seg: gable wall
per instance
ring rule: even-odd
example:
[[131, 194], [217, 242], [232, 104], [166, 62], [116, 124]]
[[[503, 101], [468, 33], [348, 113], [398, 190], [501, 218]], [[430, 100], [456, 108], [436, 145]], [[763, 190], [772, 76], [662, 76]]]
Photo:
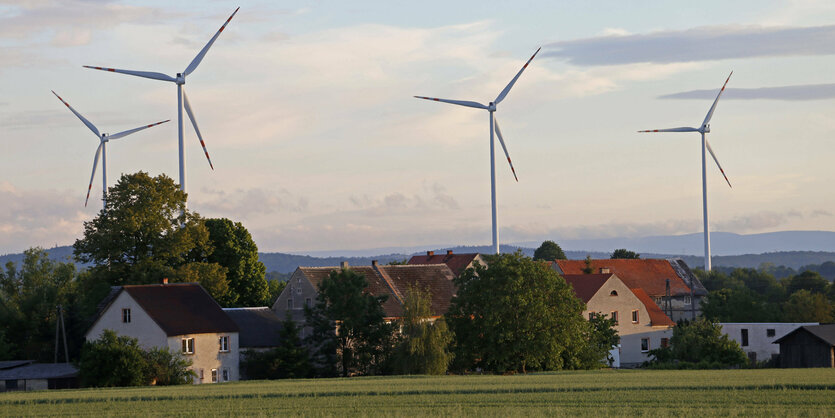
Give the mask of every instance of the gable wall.
[[[86, 340], [90, 341], [98, 339], [106, 328], [112, 330], [118, 334], [138, 339], [141, 346], [146, 349], [154, 347], [164, 347], [168, 346], [166, 334], [130, 295], [123, 290], [102, 314], [85, 335]], [[131, 323], [122, 323], [122, 311], [125, 307], [131, 310]]]

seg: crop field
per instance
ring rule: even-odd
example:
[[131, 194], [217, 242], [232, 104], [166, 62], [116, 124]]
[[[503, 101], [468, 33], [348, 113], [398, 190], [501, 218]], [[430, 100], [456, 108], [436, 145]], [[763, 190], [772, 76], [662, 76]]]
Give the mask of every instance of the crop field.
[[628, 415], [835, 416], [835, 370], [831, 369], [684, 371], [608, 370], [585, 372], [567, 372], [504, 376], [414, 376], [241, 382], [195, 386], [129, 388], [0, 393], [0, 415], [23, 416], [95, 415], [101, 416], [150, 415], [210, 415], [275, 416], [281, 414], [322, 416], [351, 415], [402, 416], [433, 416]]

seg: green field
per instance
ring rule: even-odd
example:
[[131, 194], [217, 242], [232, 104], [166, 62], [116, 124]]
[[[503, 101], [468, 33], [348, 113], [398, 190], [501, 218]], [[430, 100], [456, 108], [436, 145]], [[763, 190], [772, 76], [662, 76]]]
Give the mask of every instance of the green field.
[[706, 415], [835, 416], [835, 369], [762, 369], [758, 370], [685, 371], [608, 370], [588, 372], [567, 372], [504, 376], [385, 377], [242, 382], [196, 386], [72, 390], [22, 393], [0, 393], [0, 415], [98, 415], [103, 416], [136, 415], [250, 415], [273, 416], [281, 414], [326, 416], [341, 415], [412, 416], [487, 415], [493, 416], [544, 415]]

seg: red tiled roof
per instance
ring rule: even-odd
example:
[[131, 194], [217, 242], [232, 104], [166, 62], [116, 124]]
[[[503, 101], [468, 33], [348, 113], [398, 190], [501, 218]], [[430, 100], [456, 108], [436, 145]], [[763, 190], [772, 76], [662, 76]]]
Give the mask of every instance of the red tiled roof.
[[[431, 293], [431, 308], [434, 315], [444, 315], [448, 309], [451, 299], [455, 293], [455, 288], [452, 281], [454, 274], [446, 264], [436, 264], [434, 265], [379, 265], [376, 270], [373, 266], [350, 266], [351, 270], [364, 276], [368, 282], [367, 292], [376, 296], [387, 295], [388, 299], [382, 305], [384, 311], [387, 318], [402, 317], [402, 301], [411, 286]], [[299, 267], [300, 271], [304, 274], [314, 287], [318, 287], [319, 283], [333, 271], [339, 271], [340, 267]]]
[[578, 297], [587, 303], [609, 279], [612, 275], [611, 273], [609, 274], [567, 274], [562, 276], [572, 287]]
[[[664, 296], [666, 292], [666, 279], [670, 279], [670, 287], [671, 295], [690, 295], [690, 289], [682, 278], [677, 273], [668, 260], [658, 259], [601, 259], [592, 261], [591, 266], [594, 272], [599, 272], [601, 268], [608, 268], [610, 272], [615, 274], [630, 288], [642, 288], [649, 296]], [[577, 274], [582, 274], [586, 264], [585, 260], [557, 260], [556, 263], [564, 275]]]
[[635, 295], [644, 305], [649, 313], [651, 325], [654, 326], [671, 326], [676, 325], [658, 306], [642, 288], [632, 288], [631, 290]]
[[455, 276], [460, 275], [475, 259], [480, 254], [476, 253], [463, 253], [461, 254], [446, 254], [418, 255], [412, 256], [408, 262], [408, 265], [444, 264], [448, 266]]
[[127, 285], [122, 287], [160, 327], [169, 336], [192, 334], [227, 332], [239, 332], [238, 327], [223, 311], [217, 303], [198, 283], [178, 283], [176, 284], [144, 285]]

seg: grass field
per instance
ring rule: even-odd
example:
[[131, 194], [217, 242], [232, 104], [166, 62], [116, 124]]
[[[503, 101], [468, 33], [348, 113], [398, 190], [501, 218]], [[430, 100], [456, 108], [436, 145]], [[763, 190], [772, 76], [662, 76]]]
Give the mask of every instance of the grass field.
[[195, 386], [68, 390], [60, 391], [0, 393], [0, 415], [21, 416], [93, 415], [102, 416], [147, 415], [248, 415], [275, 416], [280, 414], [325, 416], [344, 415], [410, 416], [422, 415], [443, 416], [480, 415], [499, 416], [562, 415], [654, 415], [835, 416], [835, 369], [761, 369], [757, 370], [686, 371], [607, 370], [588, 372], [567, 372], [504, 376], [385, 377], [278, 381], [254, 381]]

